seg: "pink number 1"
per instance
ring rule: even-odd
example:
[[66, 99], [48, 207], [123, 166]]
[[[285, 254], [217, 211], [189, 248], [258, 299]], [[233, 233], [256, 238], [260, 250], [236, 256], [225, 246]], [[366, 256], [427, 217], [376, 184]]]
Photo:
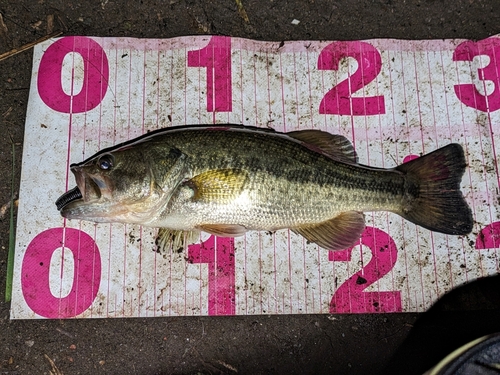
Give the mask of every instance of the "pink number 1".
[[[367, 226], [364, 231], [361, 239], [359, 243], [368, 247], [372, 253], [372, 258], [369, 263], [343, 283], [337, 290], [332, 298], [330, 306], [330, 313], [355, 313], [398, 312], [402, 311], [401, 291], [364, 292], [365, 289], [387, 274], [395, 265], [397, 258], [397, 248], [395, 242], [388, 234], [381, 230], [376, 228]], [[329, 254], [329, 260], [334, 261], [349, 261], [354, 247], [348, 249], [339, 251], [331, 251]]]
[[319, 109], [319, 114], [362, 115], [362, 116], [384, 114], [385, 110], [384, 96], [351, 97], [352, 94], [364, 87], [373, 81], [381, 71], [382, 63], [380, 54], [376, 48], [365, 42], [354, 41], [356, 42], [335, 42], [330, 44], [321, 51], [318, 60], [318, 69], [323, 70], [338, 70], [340, 61], [344, 58], [348, 57], [352, 57], [358, 62], [358, 69], [346, 79], [338, 84], [325, 94], [320, 104]]
[[235, 271], [234, 248], [234, 239], [211, 236], [209, 239], [201, 244], [191, 245], [188, 248], [188, 261], [192, 263], [208, 263], [208, 311], [209, 315], [235, 315]]
[[207, 112], [232, 112], [232, 106], [231, 54], [231, 37], [212, 36], [208, 45], [200, 50], [188, 52], [188, 67], [206, 67], [207, 96]]

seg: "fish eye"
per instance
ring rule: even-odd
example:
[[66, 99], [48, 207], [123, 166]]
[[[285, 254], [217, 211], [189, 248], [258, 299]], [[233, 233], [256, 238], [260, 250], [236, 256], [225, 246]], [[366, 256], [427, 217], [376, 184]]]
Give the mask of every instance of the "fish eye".
[[114, 157], [110, 154], [105, 154], [98, 159], [97, 165], [98, 165], [100, 169], [105, 170], [110, 170], [114, 165]]

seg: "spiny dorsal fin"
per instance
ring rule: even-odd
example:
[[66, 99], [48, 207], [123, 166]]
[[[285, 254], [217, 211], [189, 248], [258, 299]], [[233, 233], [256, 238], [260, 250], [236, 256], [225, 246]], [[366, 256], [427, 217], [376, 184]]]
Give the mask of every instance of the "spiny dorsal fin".
[[222, 237], [235, 237], [240, 236], [246, 233], [246, 228], [240, 225], [232, 224], [205, 224], [197, 227], [201, 230], [214, 235]]
[[351, 142], [345, 136], [332, 134], [319, 130], [312, 130], [293, 131], [285, 134], [291, 137], [307, 144], [315, 146], [328, 155], [337, 160], [352, 163], [357, 163], [358, 159]]
[[364, 216], [362, 212], [353, 211], [349, 211], [340, 214], [333, 219], [320, 223], [296, 228], [292, 228], [292, 231], [303, 236], [309, 241], [329, 250], [340, 250], [348, 248], [356, 243], [365, 227]]
[[186, 183], [189, 186], [194, 190], [193, 200], [204, 201], [211, 201], [219, 203], [224, 203], [229, 202], [240, 195], [248, 178], [248, 173], [242, 170], [236, 169], [221, 169], [217, 170], [212, 170], [204, 172], [194, 177]]

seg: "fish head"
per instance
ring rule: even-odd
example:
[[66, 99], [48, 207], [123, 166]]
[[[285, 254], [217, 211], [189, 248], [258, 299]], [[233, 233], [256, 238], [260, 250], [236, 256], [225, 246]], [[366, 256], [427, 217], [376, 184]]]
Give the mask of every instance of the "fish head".
[[70, 219], [76, 219], [100, 222], [143, 223], [159, 209], [171, 193], [162, 189], [162, 182], [157, 178], [161, 175], [157, 169], [157, 163], [163, 164], [167, 174], [176, 162], [178, 158], [167, 151], [168, 156], [159, 162], [153, 153], [142, 147], [125, 147], [125, 148], [107, 152], [101, 152], [81, 163], [71, 165], [70, 170], [75, 176], [77, 187], [62, 195], [56, 202], [57, 207], [63, 217]]

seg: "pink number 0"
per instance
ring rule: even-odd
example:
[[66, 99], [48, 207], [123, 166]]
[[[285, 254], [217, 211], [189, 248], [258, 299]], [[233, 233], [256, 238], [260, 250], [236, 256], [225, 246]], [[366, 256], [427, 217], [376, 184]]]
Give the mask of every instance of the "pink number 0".
[[208, 45], [200, 50], [188, 52], [188, 67], [206, 67], [207, 99], [207, 112], [232, 112], [232, 88], [231, 65], [231, 37], [212, 36]]
[[345, 80], [338, 84], [325, 94], [320, 104], [319, 109], [319, 114], [360, 115], [376, 115], [385, 113], [385, 107], [384, 96], [351, 97], [352, 94], [364, 87], [373, 81], [381, 71], [382, 63], [380, 53], [371, 45], [365, 42], [357, 42], [335, 42], [330, 44], [321, 51], [318, 60], [318, 69], [323, 70], [338, 70], [340, 61], [344, 58], [349, 57], [353, 57], [358, 62], [358, 69]]
[[[38, 78], [38, 91], [41, 98], [47, 106], [56, 111], [66, 113], [79, 113], [88, 111], [96, 107], [102, 102], [107, 90], [109, 75], [109, 70], [108, 61], [105, 53], [101, 46], [93, 40], [87, 37], [66, 37], [58, 40], [48, 47], [41, 59], [39, 67]], [[83, 59], [84, 64], [83, 73], [83, 85], [80, 92], [69, 95], [64, 92], [61, 80], [61, 76], [64, 57], [71, 52], [79, 53]]]
[[[367, 226], [364, 231], [361, 238], [360, 243], [368, 247], [372, 253], [372, 258], [369, 263], [343, 283], [337, 290], [332, 298], [330, 305], [330, 313], [350, 313], [401, 312], [402, 308], [401, 295], [400, 291], [364, 292], [365, 289], [388, 273], [395, 265], [397, 258], [397, 249], [394, 241], [388, 234], [381, 230], [376, 228]], [[331, 251], [329, 254], [329, 260], [334, 261], [349, 261], [354, 247], [340, 251]]]
[[[89, 308], [95, 299], [99, 288], [101, 276], [101, 260], [99, 250], [93, 239], [87, 233], [71, 228], [52, 228], [37, 235], [28, 246], [22, 262], [21, 279], [22, 291], [27, 304], [35, 313], [47, 318], [67, 318], [77, 316]], [[74, 281], [70, 292], [66, 297], [60, 298], [53, 296], [50, 290], [49, 279], [50, 262], [53, 252], [61, 247], [72, 252], [74, 259]]]
[[479, 79], [483, 81], [487, 80], [492, 81], [495, 87], [493, 92], [489, 95], [482, 95], [477, 89], [475, 85], [471, 83], [467, 84], [459, 84], [454, 86], [455, 93], [461, 102], [470, 107], [483, 111], [495, 111], [500, 109], [500, 38], [493, 37], [476, 42], [472, 41], [466, 41], [457, 46], [453, 54], [453, 61], [472, 61], [475, 56], [486, 55], [490, 58], [490, 62], [486, 67], [478, 69], [478, 73]]
[[208, 263], [208, 311], [209, 315], [235, 315], [235, 271], [234, 248], [234, 239], [211, 236], [208, 240], [199, 245], [190, 245], [188, 248], [188, 261], [192, 263]]

